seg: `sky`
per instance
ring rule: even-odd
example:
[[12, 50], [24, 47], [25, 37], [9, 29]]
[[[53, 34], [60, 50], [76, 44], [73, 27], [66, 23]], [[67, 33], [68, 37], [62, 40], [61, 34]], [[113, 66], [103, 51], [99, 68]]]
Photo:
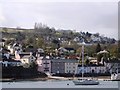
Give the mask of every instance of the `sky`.
[[57, 29], [61, 29], [70, 30], [68, 29], [79, 31], [83, 31], [93, 33], [99, 33], [102, 35], [112, 38], [118, 39], [118, 4], [117, 0], [93, 0], [86, 0], [82, 1], [78, 0], [70, 0], [72, 1], [66, 0], [50, 0], [43, 0], [45, 1], [37, 0], [0, 0], [0, 26], [3, 27], [14, 27], [29, 28], [33, 28], [35, 23], [36, 22], [45, 24], [49, 26], [49, 27], [53, 27]]

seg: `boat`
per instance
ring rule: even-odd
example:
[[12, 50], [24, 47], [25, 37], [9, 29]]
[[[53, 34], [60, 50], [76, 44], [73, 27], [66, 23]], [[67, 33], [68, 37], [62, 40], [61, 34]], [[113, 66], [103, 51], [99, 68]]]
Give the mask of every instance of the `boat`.
[[76, 85], [99, 85], [99, 81], [91, 79], [83, 79], [84, 75], [84, 47], [85, 43], [83, 41], [82, 50], [82, 79], [81, 80], [77, 79], [79, 80], [73, 80], [73, 83]]
[[87, 80], [76, 80], [72, 82], [76, 85], [99, 85], [99, 81], [94, 80], [90, 80], [86, 79]]

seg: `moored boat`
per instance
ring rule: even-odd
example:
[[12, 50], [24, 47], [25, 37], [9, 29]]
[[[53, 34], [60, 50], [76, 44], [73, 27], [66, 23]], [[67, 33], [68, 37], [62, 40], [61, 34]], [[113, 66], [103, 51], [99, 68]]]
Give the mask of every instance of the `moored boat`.
[[[90, 79], [91, 80], [87, 79], [82, 79], [81, 80], [77, 79], [79, 80], [75, 80], [72, 82], [76, 85], [99, 85], [99, 81]], [[82, 52], [82, 78], [84, 77], [84, 47], [85, 43], [83, 41]]]
[[90, 80], [86, 79], [87, 80], [76, 80], [72, 82], [76, 85], [99, 85], [99, 81], [94, 80]]

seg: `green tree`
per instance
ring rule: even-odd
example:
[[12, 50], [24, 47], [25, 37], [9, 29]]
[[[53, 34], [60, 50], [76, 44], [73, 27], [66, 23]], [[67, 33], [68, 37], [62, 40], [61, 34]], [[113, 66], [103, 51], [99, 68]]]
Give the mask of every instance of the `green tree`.
[[120, 39], [118, 42], [118, 58], [120, 58]]
[[[98, 42], [96, 49], [96, 53], [100, 52], [101, 51], [101, 47], [99, 43]], [[98, 54], [100, 55], [97, 55], [97, 62], [99, 65], [99, 61], [100, 63], [102, 56], [103, 58], [102, 54]]]
[[60, 44], [59, 40], [55, 40], [55, 38], [52, 42], [56, 48], [60, 48]]
[[17, 41], [21, 41], [25, 39], [25, 35], [20, 32], [17, 32], [15, 36], [15, 37]]
[[3, 28], [3, 32], [8, 33], [8, 29], [7, 28]]
[[101, 46], [98, 42], [96, 49], [96, 53], [100, 52], [101, 50]]
[[43, 38], [36, 38], [36, 47], [39, 48], [44, 48], [42, 47], [46, 45], [45, 44]]

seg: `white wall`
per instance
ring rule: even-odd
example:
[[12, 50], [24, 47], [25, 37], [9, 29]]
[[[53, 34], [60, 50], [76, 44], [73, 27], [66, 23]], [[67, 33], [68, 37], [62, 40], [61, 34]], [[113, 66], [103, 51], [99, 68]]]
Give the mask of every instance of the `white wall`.
[[76, 75], [77, 71], [78, 63], [65, 63], [65, 73], [75, 73]]

